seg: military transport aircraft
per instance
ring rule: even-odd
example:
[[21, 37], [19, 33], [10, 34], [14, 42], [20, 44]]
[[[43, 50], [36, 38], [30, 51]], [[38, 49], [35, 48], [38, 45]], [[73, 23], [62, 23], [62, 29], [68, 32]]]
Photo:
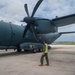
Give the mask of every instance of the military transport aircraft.
[[51, 44], [53, 42], [59, 37], [63, 34], [71, 33], [75, 33], [75, 31], [73, 32], [58, 32], [58, 27], [68, 25], [74, 23], [75, 23], [75, 14], [70, 15], [61, 17], [57, 18], [59, 17], [50, 20], [48, 19], [36, 17], [34, 17], [35, 13], [42, 2], [44, 0], [39, 0], [36, 4], [34, 8], [31, 16], [29, 15], [28, 8], [27, 4], [24, 5], [25, 10], [27, 15], [27, 17], [25, 17], [22, 21], [22, 22], [26, 22], [28, 24], [25, 26], [19, 26], [11, 23], [7, 23], [3, 21], [0, 21], [0, 49], [7, 49], [5, 50], [10, 49], [17, 49], [18, 52], [21, 52], [22, 49], [31, 49], [32, 47], [34, 53], [35, 52], [37, 51], [34, 49], [39, 49], [40, 45], [42, 49], [44, 39], [48, 44]]

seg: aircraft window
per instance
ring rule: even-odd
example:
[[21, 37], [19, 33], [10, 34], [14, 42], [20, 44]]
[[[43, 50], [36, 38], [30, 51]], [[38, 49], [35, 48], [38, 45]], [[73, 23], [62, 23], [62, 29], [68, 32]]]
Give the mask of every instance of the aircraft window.
[[35, 29], [38, 27], [34, 26]]

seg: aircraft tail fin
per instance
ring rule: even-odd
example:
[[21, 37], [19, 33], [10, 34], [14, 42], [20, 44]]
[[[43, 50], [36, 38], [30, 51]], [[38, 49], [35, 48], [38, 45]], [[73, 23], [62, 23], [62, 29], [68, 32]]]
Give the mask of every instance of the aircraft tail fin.
[[70, 31], [72, 32], [59, 32], [59, 34], [66, 34], [75, 33], [75, 31]]

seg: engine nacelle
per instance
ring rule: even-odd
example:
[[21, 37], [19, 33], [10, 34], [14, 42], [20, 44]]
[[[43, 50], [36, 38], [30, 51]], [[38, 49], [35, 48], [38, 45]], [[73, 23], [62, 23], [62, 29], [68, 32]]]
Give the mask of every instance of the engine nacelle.
[[39, 19], [35, 21], [35, 27], [34, 27], [37, 33], [42, 34], [51, 33], [54, 32], [52, 33], [57, 32], [58, 29], [57, 26], [54, 25], [53, 22], [47, 19]]
[[61, 36], [61, 34], [57, 33], [50, 33], [48, 34], [38, 34], [40, 40], [45, 41], [49, 44], [50, 44], [56, 40], [57, 38]]

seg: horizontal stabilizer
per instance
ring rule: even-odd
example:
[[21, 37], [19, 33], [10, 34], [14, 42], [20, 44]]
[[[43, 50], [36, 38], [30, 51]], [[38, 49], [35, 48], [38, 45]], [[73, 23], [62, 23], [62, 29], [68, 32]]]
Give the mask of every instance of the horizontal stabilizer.
[[73, 32], [59, 32], [59, 34], [66, 34], [75, 33], [75, 31], [71, 31]]
[[70, 15], [61, 17], [57, 17], [54, 19], [52, 19], [52, 22], [58, 27], [67, 25], [75, 23], [75, 14]]

